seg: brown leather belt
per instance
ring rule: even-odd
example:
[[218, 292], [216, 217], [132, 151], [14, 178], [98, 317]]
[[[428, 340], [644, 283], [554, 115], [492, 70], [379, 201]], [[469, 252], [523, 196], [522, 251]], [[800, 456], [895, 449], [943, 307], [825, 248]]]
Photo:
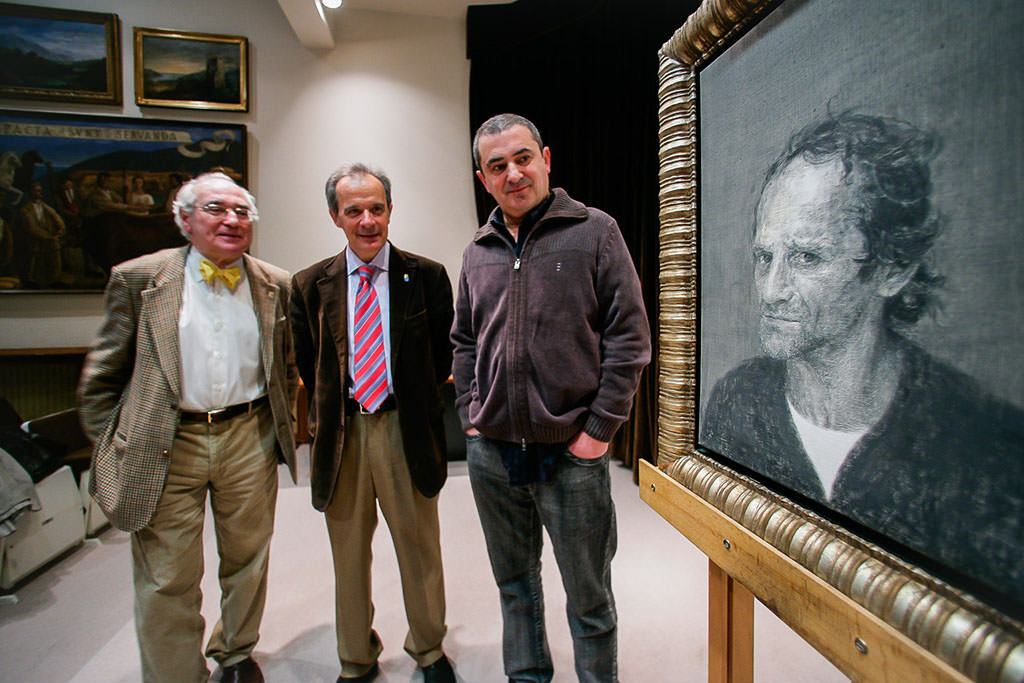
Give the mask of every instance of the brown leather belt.
[[368, 413], [354, 398], [350, 397], [346, 398], [345, 405], [346, 414], [350, 415], [354, 413], [369, 414], [377, 414], [390, 411], [397, 408], [397, 404], [394, 395], [390, 394], [377, 409], [372, 413]]
[[207, 412], [185, 411], [180, 411], [180, 417], [182, 422], [200, 422], [210, 424], [222, 422], [242, 414], [246, 414], [258, 408], [268, 402], [268, 396], [265, 394], [252, 401], [233, 405]]

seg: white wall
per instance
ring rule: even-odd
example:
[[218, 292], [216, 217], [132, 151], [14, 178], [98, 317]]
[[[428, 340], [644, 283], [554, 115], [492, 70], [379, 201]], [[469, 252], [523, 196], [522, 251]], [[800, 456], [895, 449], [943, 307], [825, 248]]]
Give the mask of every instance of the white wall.
[[[245, 123], [248, 127], [250, 188], [256, 196], [261, 217], [252, 254], [292, 271], [340, 251], [345, 235], [330, 222], [322, 187], [329, 173], [342, 162], [361, 161], [382, 167], [392, 178], [394, 209], [390, 237], [395, 245], [445, 263], [455, 286], [462, 250], [477, 227], [473, 198], [468, 115], [469, 62], [465, 59], [465, 19], [449, 19], [340, 9], [334, 13], [336, 48], [311, 52], [300, 45], [276, 0], [20, 0], [23, 4], [117, 13], [121, 22], [124, 106], [116, 107], [5, 101], [0, 106], [17, 109]], [[250, 42], [250, 111], [246, 113], [211, 112], [134, 105], [132, 26], [247, 36]], [[0, 348], [89, 346], [102, 319], [101, 295], [0, 294]]]

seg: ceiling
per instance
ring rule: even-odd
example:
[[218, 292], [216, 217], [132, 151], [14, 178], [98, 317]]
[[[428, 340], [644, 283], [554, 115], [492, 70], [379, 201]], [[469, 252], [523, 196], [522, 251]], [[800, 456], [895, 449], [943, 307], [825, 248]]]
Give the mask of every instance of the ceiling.
[[516, 0], [344, 0], [342, 7], [336, 10], [323, 9], [318, 0], [277, 0], [301, 43], [308, 48], [332, 48], [335, 44], [327, 14], [350, 10], [377, 11], [436, 17], [455, 18], [464, 16], [468, 5], [508, 4]]

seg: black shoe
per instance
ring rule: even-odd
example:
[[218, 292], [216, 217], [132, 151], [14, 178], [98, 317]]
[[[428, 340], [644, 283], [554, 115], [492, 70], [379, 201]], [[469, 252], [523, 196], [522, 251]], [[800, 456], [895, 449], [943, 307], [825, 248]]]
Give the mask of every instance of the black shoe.
[[428, 666], [420, 667], [423, 677], [424, 683], [455, 683], [456, 679], [450, 661], [443, 654], [440, 659]]
[[222, 667], [222, 671], [220, 679], [221, 683], [264, 683], [264, 678], [260, 668], [256, 662], [251, 657], [243, 660], [233, 665]]
[[356, 677], [345, 677], [339, 676], [336, 683], [369, 683], [374, 680], [375, 680], [379, 673], [379, 662], [374, 662], [373, 666], [365, 673]]

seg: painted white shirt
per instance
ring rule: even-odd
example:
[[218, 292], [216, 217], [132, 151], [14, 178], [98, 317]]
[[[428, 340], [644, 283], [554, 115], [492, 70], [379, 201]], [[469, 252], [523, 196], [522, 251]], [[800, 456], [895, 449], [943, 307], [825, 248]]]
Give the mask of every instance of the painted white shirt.
[[841, 467], [846, 458], [855, 445], [867, 430], [847, 432], [819, 427], [802, 416], [787, 398], [787, 404], [802, 444], [816, 471], [828, 498], [832, 498], [832, 490]]
[[261, 361], [259, 328], [247, 276], [242, 259], [230, 265], [239, 267], [241, 275], [233, 293], [219, 277], [206, 284], [199, 271], [200, 253], [191, 248], [186, 259], [182, 306], [179, 321], [179, 339], [181, 355], [182, 393], [180, 408], [184, 410], [207, 411], [255, 399], [266, 393], [266, 382]]

